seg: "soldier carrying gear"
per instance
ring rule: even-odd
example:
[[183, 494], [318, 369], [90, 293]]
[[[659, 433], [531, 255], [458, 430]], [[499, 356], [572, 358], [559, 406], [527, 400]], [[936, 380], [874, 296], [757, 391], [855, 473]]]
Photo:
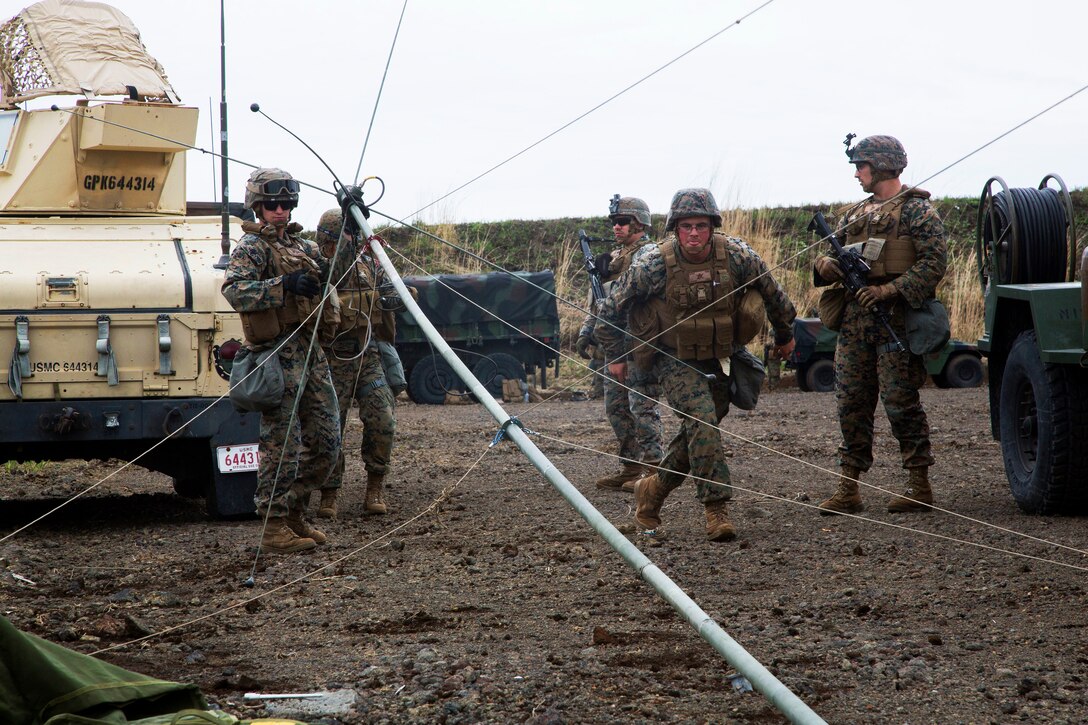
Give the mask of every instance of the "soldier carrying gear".
[[221, 292], [240, 315], [249, 344], [276, 343], [286, 385], [279, 406], [261, 414], [258, 479], [255, 500], [258, 514], [268, 519], [260, 546], [265, 551], [288, 553], [309, 549], [326, 541], [326, 536], [304, 519], [304, 506], [311, 492], [324, 482], [340, 448], [337, 401], [326, 357], [319, 347], [309, 358], [311, 315], [319, 305], [322, 309], [319, 336], [332, 335], [339, 324], [339, 304], [335, 295], [321, 302], [320, 283], [327, 278], [329, 266], [314, 243], [300, 237], [301, 225], [290, 222], [291, 212], [297, 205], [299, 185], [287, 172], [272, 167], [254, 170], [246, 184], [246, 205], [254, 211], [259, 221], [242, 223], [244, 234], [232, 252]]
[[[743, 348], [743, 336], [755, 336], [760, 328], [736, 323], [737, 311], [748, 306], [730, 292], [740, 289], [753, 291], [775, 331], [776, 350], [785, 358], [793, 347], [792, 325], [796, 310], [754, 250], [741, 240], [713, 233], [723, 219], [709, 189], [682, 189], [674, 195], [666, 225], [677, 234], [635, 261], [598, 308], [602, 323], [596, 332], [609, 360], [624, 351], [624, 335], [611, 326], [621, 321], [628, 322], [632, 336], [646, 341], [660, 335], [660, 353], [652, 349], [644, 359], [635, 352], [637, 366], [648, 368], [683, 421], [658, 471], [638, 480], [635, 486], [636, 522], [644, 529], [657, 528], [664, 499], [690, 474], [696, 482], [696, 496], [704, 505], [708, 540], [728, 541], [737, 535], [725, 509], [732, 490], [718, 425], [731, 403], [751, 407], [755, 401], [740, 380], [752, 378], [743, 369], [756, 370], [760, 363]], [[625, 363], [609, 364], [610, 371]]]
[[[909, 473], [905, 493], [889, 501], [888, 511], [894, 513], [930, 511], [934, 498], [927, 471], [933, 462], [928, 422], [918, 391], [927, 377], [923, 357], [890, 344], [891, 336], [868, 310], [880, 304], [890, 319], [890, 328], [899, 339], [906, 339], [907, 309], [919, 309], [934, 300], [937, 287], [946, 272], [947, 252], [944, 226], [929, 200], [929, 192], [903, 185], [898, 177], [908, 161], [902, 144], [892, 136], [878, 135], [863, 139], [846, 153], [856, 167], [854, 175], [869, 198], [838, 211], [838, 226], [846, 231], [846, 244], [858, 244], [871, 267], [866, 286], [851, 295], [835, 284], [844, 274], [832, 256], [819, 256], [814, 263], [814, 283], [827, 289], [821, 299], [821, 310], [835, 309], [840, 319], [835, 361], [838, 414], [842, 439], [838, 450], [841, 473], [835, 494], [818, 504], [822, 514], [857, 513], [865, 508], [859, 492], [859, 478], [873, 466], [874, 413], [878, 400], [882, 400], [893, 436], [898, 440], [902, 465]], [[837, 303], [824, 305], [825, 297]]]
[[[330, 209], [320, 216], [315, 237], [323, 256], [329, 259], [332, 267], [331, 278], [336, 287], [342, 311], [340, 327], [334, 341], [323, 346], [328, 359], [339, 406], [339, 427], [343, 436], [353, 399], [358, 403], [360, 420], [363, 424], [361, 455], [367, 475], [364, 509], [367, 514], [386, 514], [388, 509], [383, 496], [383, 480], [389, 468], [395, 430], [394, 395], [383, 364], [385, 360], [378, 340], [383, 314], [376, 268], [368, 257], [362, 256], [355, 235], [344, 227], [342, 210]], [[322, 518], [336, 518], [338, 494], [344, 479], [345, 457], [342, 449], [321, 488], [321, 498], [316, 514]]]

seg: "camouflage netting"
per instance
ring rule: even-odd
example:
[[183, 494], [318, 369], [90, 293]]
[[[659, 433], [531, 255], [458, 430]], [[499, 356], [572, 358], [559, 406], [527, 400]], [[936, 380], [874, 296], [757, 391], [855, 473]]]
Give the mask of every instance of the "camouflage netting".
[[138, 98], [145, 100], [179, 101], [162, 67], [147, 51], [134, 24], [125, 14], [105, 4], [70, 0], [43, 0], [30, 6], [0, 27], [0, 107], [12, 108], [21, 101], [48, 95], [79, 95], [96, 96], [129, 95], [128, 86], [134, 87]]

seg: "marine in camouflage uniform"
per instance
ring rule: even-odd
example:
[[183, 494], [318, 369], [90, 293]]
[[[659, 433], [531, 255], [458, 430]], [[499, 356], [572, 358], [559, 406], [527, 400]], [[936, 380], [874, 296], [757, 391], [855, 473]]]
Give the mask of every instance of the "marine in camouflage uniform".
[[[670, 443], [659, 472], [636, 482], [636, 523], [649, 530], [661, 525], [660, 510], [668, 494], [682, 483], [689, 471], [696, 480], [696, 497], [705, 505], [707, 537], [713, 541], [727, 541], [737, 534], [727, 515], [726, 502], [731, 496], [730, 475], [717, 425], [727, 412], [731, 399], [730, 386], [740, 373], [733, 369], [747, 339], [756, 336], [764, 323], [742, 324], [738, 313], [749, 306], [740, 301], [748, 294], [758, 301], [775, 330], [776, 352], [786, 357], [793, 347], [792, 324], [796, 310], [758, 255], [744, 241], [713, 232], [721, 223], [721, 215], [709, 189], [681, 189], [673, 198], [665, 230], [677, 232], [631, 265], [599, 308], [601, 321], [619, 325], [628, 320], [633, 337], [651, 341], [655, 348], [635, 345], [632, 356], [649, 367], [659, 381], [669, 403], [682, 418], [680, 429]], [[596, 332], [610, 359], [626, 352], [622, 334], [603, 323]], [[730, 359], [730, 377], [725, 376], [722, 359]], [[615, 365], [613, 372], [623, 376], [623, 363]]]
[[[626, 379], [622, 382], [606, 370], [602, 381], [606, 415], [620, 445], [619, 454], [624, 460], [620, 471], [597, 479], [595, 485], [602, 489], [633, 491], [636, 479], [655, 471], [663, 456], [663, 429], [656, 401], [660, 389], [651, 372], [629, 362]], [[619, 245], [598, 261], [607, 296], [613, 287], [613, 281], [621, 276], [635, 261], [656, 248], [645, 231], [651, 227], [649, 208], [642, 199], [617, 195], [613, 198], [609, 217], [613, 224], [613, 233]], [[598, 354], [605, 360], [601, 346], [596, 344], [597, 318], [592, 314], [585, 317], [575, 348], [585, 358], [588, 345], [594, 345]]]
[[[279, 408], [261, 413], [258, 482], [254, 500], [259, 514], [268, 519], [261, 544], [264, 550], [286, 553], [308, 549], [327, 540], [324, 534], [311, 526], [303, 517], [303, 508], [311, 492], [324, 482], [340, 448], [337, 401], [328, 364], [319, 344], [310, 345], [314, 329], [331, 334], [338, 322], [338, 303], [326, 301], [321, 319], [305, 319], [319, 306], [322, 285], [328, 274], [328, 265], [314, 244], [297, 236], [303, 227], [290, 221], [291, 211], [297, 206], [299, 185], [286, 171], [265, 168], [254, 170], [246, 184], [246, 206], [253, 209], [260, 221], [242, 223], [244, 234], [231, 254], [222, 293], [242, 318], [248, 346], [267, 346], [284, 343], [277, 353], [284, 373], [285, 389]], [[303, 392], [294, 408], [300, 386]]]
[[[315, 238], [323, 256], [332, 260], [331, 281], [336, 288], [340, 303], [341, 321], [334, 340], [323, 347], [329, 363], [339, 406], [339, 423], [342, 438], [353, 399], [357, 402], [363, 428], [361, 455], [367, 475], [364, 511], [371, 514], [383, 514], [388, 511], [383, 495], [383, 480], [388, 472], [395, 434], [394, 395], [385, 378], [381, 353], [374, 336], [383, 308], [376, 281], [379, 271], [370, 257], [362, 254], [356, 235], [343, 232], [342, 210], [334, 209], [324, 213], [319, 221]], [[338, 494], [343, 482], [345, 455], [342, 448], [328, 478], [321, 487], [321, 499], [317, 512], [320, 518], [336, 517]]]
[[[839, 226], [845, 230], [848, 244], [861, 243], [872, 268], [865, 288], [855, 297], [847, 292], [835, 358], [836, 392], [842, 441], [839, 451], [841, 473], [836, 493], [820, 504], [821, 514], [852, 513], [865, 509], [858, 491], [859, 476], [871, 467], [875, 408], [879, 394], [900, 449], [903, 467], [910, 473], [905, 495], [893, 498], [888, 505], [889, 512], [930, 511], [933, 498], [927, 470], [933, 463], [927, 418], [918, 393], [927, 376], [923, 356], [892, 350], [889, 335], [870, 310], [879, 304], [887, 311], [897, 336], [906, 343], [905, 314], [908, 306], [917, 308], [933, 297], [946, 269], [946, 242], [943, 224], [929, 200], [929, 192], [903, 185], [898, 178], [908, 162], [902, 144], [891, 136], [870, 136], [847, 151], [859, 182], [870, 197], [839, 212]], [[841, 280], [841, 271], [832, 257], [824, 255], [815, 261], [814, 278], [818, 287]]]

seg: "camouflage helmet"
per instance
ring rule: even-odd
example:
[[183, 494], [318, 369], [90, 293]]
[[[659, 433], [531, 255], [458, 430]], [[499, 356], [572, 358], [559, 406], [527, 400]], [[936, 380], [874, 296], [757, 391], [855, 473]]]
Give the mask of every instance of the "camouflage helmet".
[[874, 170], [894, 172], [900, 171], [907, 166], [907, 157], [904, 147], [897, 138], [885, 135], [875, 135], [864, 138], [851, 148], [846, 151], [851, 163], [855, 164], [865, 162], [869, 163]]
[[343, 221], [342, 212], [338, 207], [327, 211], [322, 214], [318, 222], [315, 235], [315, 242], [320, 245], [330, 243], [335, 243], [339, 240], [343, 226]]
[[709, 217], [714, 228], [720, 227], [722, 223], [720, 211], [711, 191], [705, 188], [687, 188], [677, 191], [672, 200], [666, 222], [666, 231], [675, 231], [678, 220], [686, 218], [700, 216], [705, 216]]
[[251, 173], [246, 183], [245, 207], [252, 210], [258, 202], [273, 201], [298, 202], [299, 183], [287, 172], [278, 168], [258, 168]]
[[610, 221], [614, 221], [617, 216], [628, 216], [632, 217], [647, 229], [651, 227], [651, 221], [649, 208], [645, 201], [641, 199], [633, 197], [621, 197], [617, 194], [611, 198], [609, 210], [609, 217]]

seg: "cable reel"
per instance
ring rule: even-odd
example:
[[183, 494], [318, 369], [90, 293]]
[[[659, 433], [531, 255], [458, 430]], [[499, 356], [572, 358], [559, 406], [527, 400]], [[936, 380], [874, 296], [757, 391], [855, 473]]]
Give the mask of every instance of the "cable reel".
[[[993, 176], [986, 182], [979, 202], [976, 238], [976, 256], [978, 261], [980, 282], [984, 293], [991, 279], [1000, 284], [1048, 283], [1074, 280], [1076, 270], [1076, 235], [1074, 226], [1072, 202], [1064, 181], [1057, 174], [1047, 174], [1036, 188], [1010, 188], [1000, 176]], [[1061, 187], [1055, 190], [1048, 185], [1052, 179]], [[993, 193], [993, 184], [1001, 185], [1001, 192]]]

